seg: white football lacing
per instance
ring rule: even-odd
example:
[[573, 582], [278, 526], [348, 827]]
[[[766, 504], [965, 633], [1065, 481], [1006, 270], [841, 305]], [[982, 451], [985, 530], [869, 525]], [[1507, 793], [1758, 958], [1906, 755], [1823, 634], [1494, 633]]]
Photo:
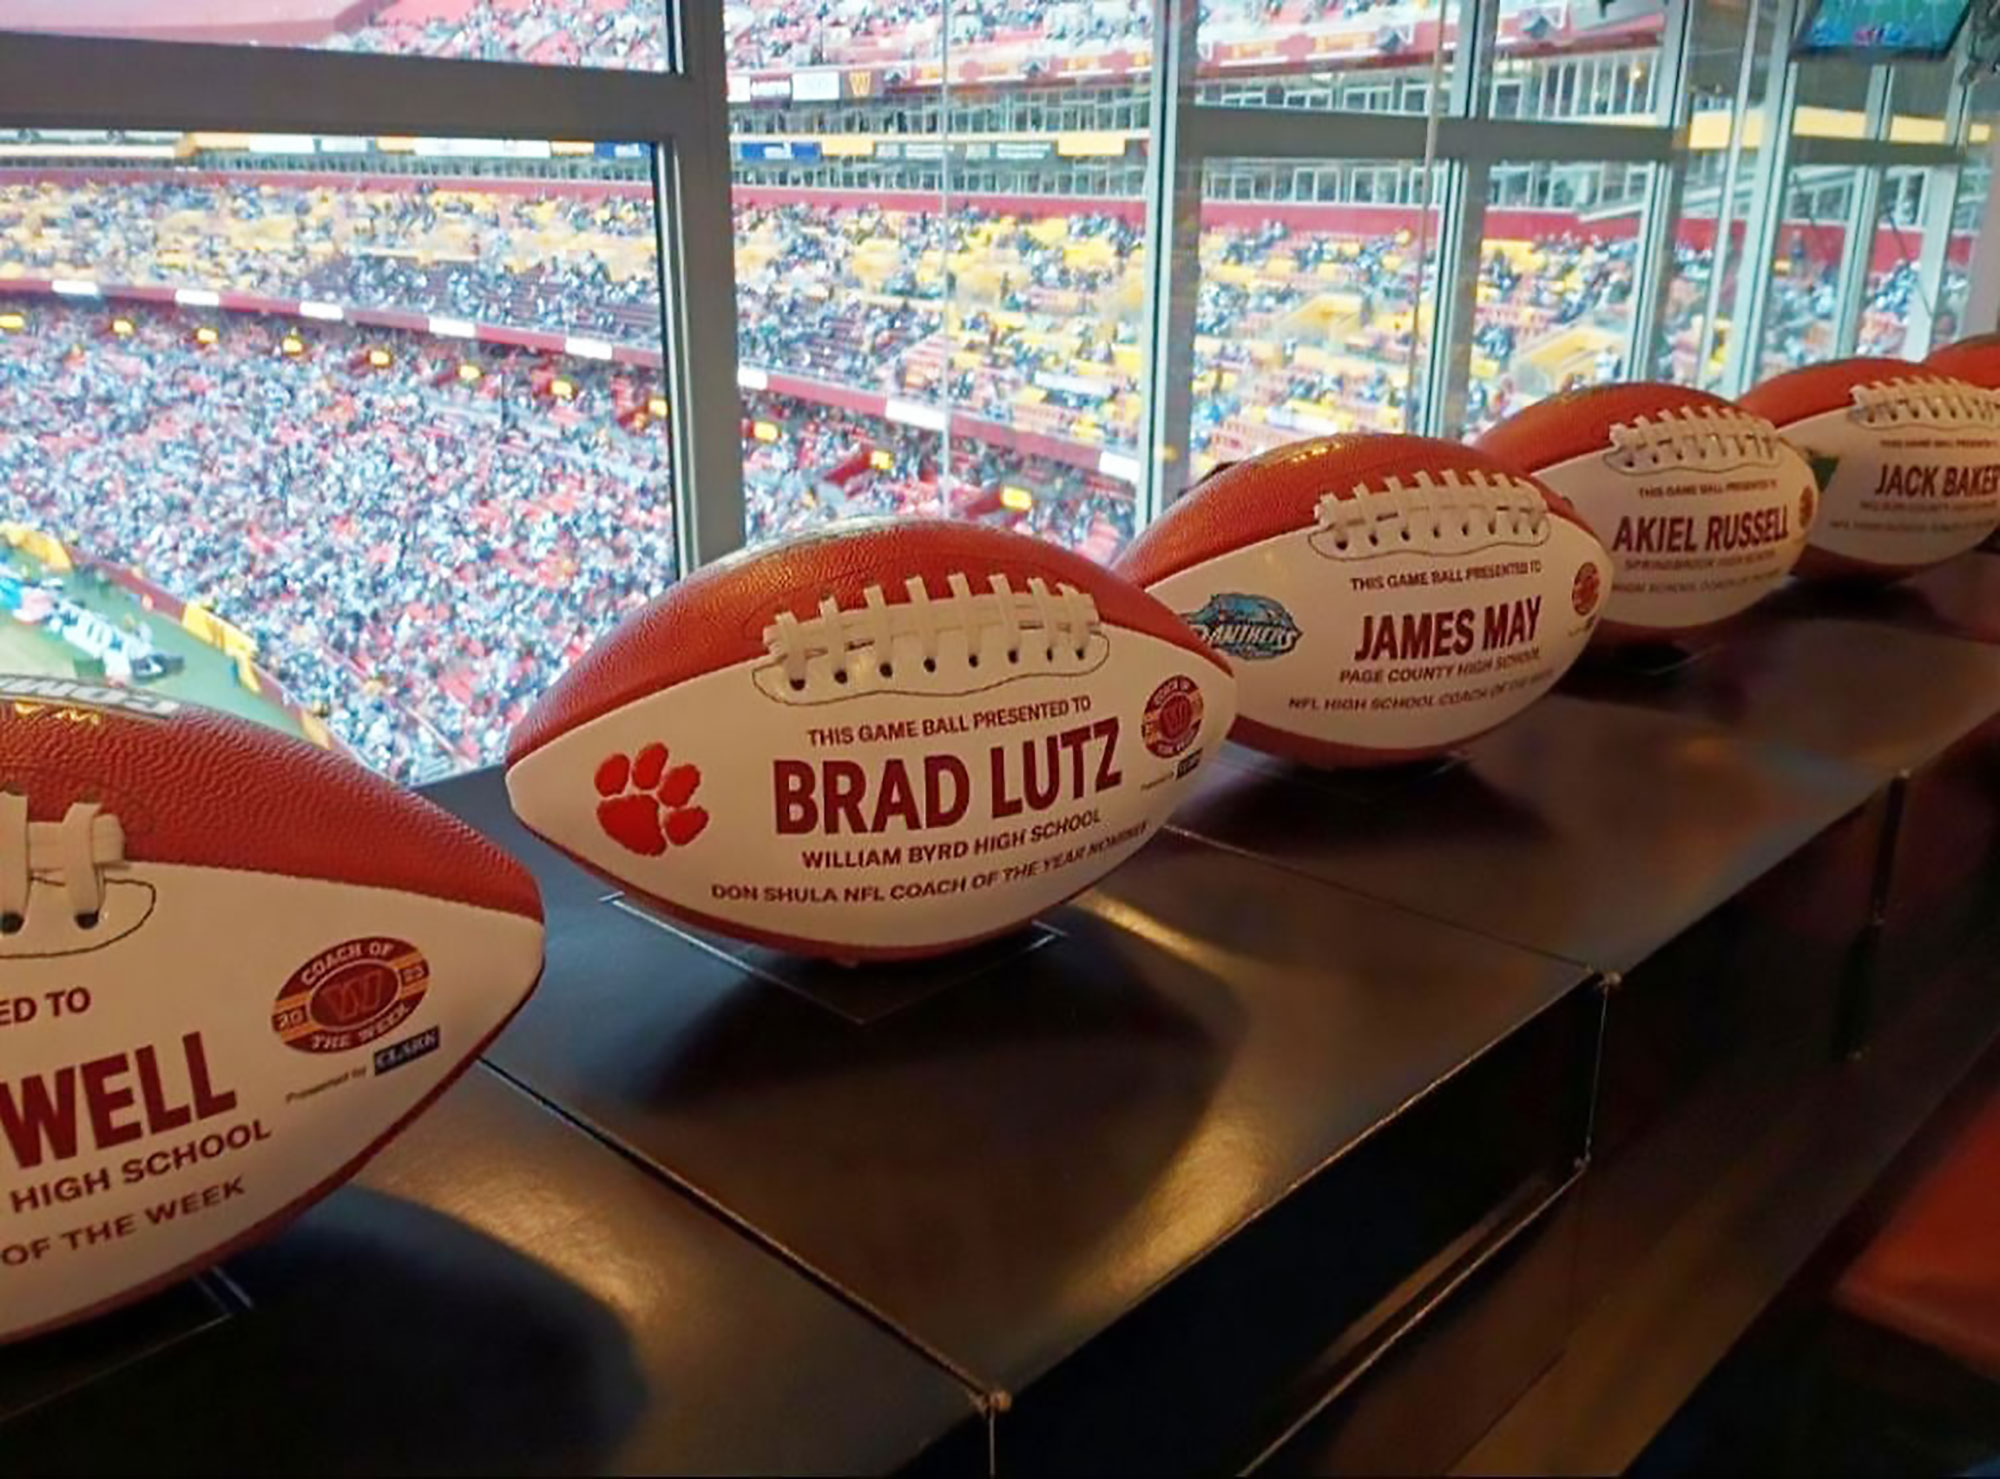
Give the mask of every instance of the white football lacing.
[[2000, 400], [1966, 385], [1946, 379], [1916, 378], [1853, 387], [1854, 408], [1848, 416], [1861, 425], [1925, 424], [1955, 426], [1978, 425], [2000, 428]]
[[[948, 597], [932, 598], [922, 579], [913, 577], [904, 583], [905, 600], [892, 604], [878, 585], [865, 588], [862, 607], [844, 610], [830, 597], [821, 600], [817, 615], [801, 621], [792, 611], [780, 612], [763, 634], [767, 649], [782, 669], [784, 683], [794, 695], [828, 682], [841, 688], [856, 680], [897, 683], [897, 660], [920, 663], [923, 674], [935, 677], [945, 663], [977, 670], [983, 662], [1004, 662], [1010, 669], [1037, 658], [1050, 670], [1087, 663], [1100, 622], [1092, 597], [1066, 584], [1053, 591], [1042, 578], [1030, 578], [1026, 592], [1015, 591], [1004, 574], [988, 577], [988, 593], [976, 593], [965, 575], [954, 572], [947, 577]], [[1000, 637], [997, 653], [988, 653], [989, 635]], [[947, 637], [963, 636], [962, 651], [954, 641], [947, 653]], [[898, 686], [922, 683], [907, 673]]]
[[104, 870], [124, 865], [124, 834], [119, 820], [91, 802], [71, 804], [61, 823], [30, 822], [26, 796], [0, 790], [0, 935], [19, 933], [25, 926], [33, 886], [59, 878], [76, 922], [86, 930], [97, 925], [105, 899]]
[[1709, 407], [1688, 407], [1663, 410], [1658, 417], [1638, 416], [1632, 423], [1615, 425], [1609, 431], [1616, 450], [1606, 456], [1606, 463], [1617, 470], [1632, 471], [1673, 466], [1704, 466], [1717, 469], [1748, 464], [1773, 464], [1779, 459], [1780, 441], [1776, 427], [1768, 419], [1735, 410]]
[[1348, 498], [1328, 493], [1317, 504], [1318, 527], [1337, 554], [1401, 544], [1431, 552], [1456, 553], [1498, 542], [1539, 543], [1546, 531], [1549, 514], [1544, 496], [1536, 486], [1504, 474], [1448, 471], [1440, 473], [1416, 472], [1408, 481], [1390, 476], [1377, 485], [1357, 484]]

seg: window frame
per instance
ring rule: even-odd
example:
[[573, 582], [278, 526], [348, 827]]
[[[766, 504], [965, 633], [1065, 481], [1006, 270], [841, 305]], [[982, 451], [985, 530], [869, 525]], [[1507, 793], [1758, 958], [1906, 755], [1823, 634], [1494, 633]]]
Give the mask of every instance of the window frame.
[[681, 574], [741, 546], [743, 524], [733, 294], [681, 291], [680, 284], [734, 281], [728, 169], [729, 150], [720, 11], [693, 4], [670, 18], [668, 54], [674, 71], [633, 72], [206, 44], [5, 33], [0, 60], [0, 126], [234, 131], [374, 136], [387, 134], [647, 142], [654, 146], [654, 184], [665, 378], [673, 416], [673, 503]]
[[[1633, 47], [1501, 56], [1497, 0], [1450, 0], [1457, 38], [1438, 79], [1324, 72], [1274, 78], [1198, 76], [1198, 19], [1188, 0], [1154, 0], [1153, 82], [1142, 119], [1135, 100], [1113, 101], [1046, 86], [975, 98], [980, 117], [1004, 132], [1089, 127], [1128, 116], [1147, 127], [1147, 403], [1140, 454], [1139, 517], [1152, 516], [1185, 485], [1203, 170], [1233, 160], [1285, 160], [1317, 199], [1357, 199], [1356, 163], [1403, 169], [1393, 199], [1438, 209], [1440, 297], [1410, 405], [1410, 429], [1449, 436], [1461, 430], [1474, 328], [1472, 297], [1491, 185], [1502, 166], [1503, 195], [1551, 190], [1556, 169], [1597, 170], [1590, 196], [1621, 205], [1638, 189], [1642, 225], [1627, 365], [1651, 364], [1673, 257], [1671, 229], [1688, 169], [1690, 0], [1668, 0], [1656, 57]], [[734, 295], [705, 289], [734, 279], [730, 132], [721, 8], [708, 3], [667, 7], [669, 70], [640, 72], [215, 45], [6, 33], [0, 59], [0, 126], [217, 128], [249, 131], [639, 140], [655, 145], [663, 345], [675, 422], [673, 502], [684, 573], [737, 548], [745, 538]], [[1762, 346], [1778, 202], [1793, 167], [1852, 163], [1871, 181], [1871, 201], [1889, 169], [1922, 169], [1925, 247], [1918, 271], [1926, 304], [1938, 301], [1967, 136], [1967, 88], [1951, 84], [1943, 142], [1910, 144], [1891, 137], [1886, 83], [1874, 88], [1862, 139], [1794, 138], [1792, 128], [1801, 64], [1787, 54], [1799, 0], [1752, 0], [1777, 12], [1770, 34], [1744, 33], [1768, 68], [1760, 147], [1748, 178], [1748, 223], [1721, 391], [1735, 394], [1751, 382]], [[741, 120], [749, 132], [848, 128], [835, 111], [807, 107]], [[904, 98], [908, 131], [934, 134], [950, 122], [936, 93]], [[1221, 175], [1220, 191], [1235, 199], [1257, 196], [1252, 177]], [[1842, 268], [1853, 293], [1870, 255], [1857, 247]], [[1932, 329], [1925, 311], [1905, 351], [1923, 353]], [[1428, 115], [1387, 111], [1416, 95], [1430, 100]], [[1583, 113], [1552, 119], [1551, 100], [1566, 94]], [[1859, 311], [1842, 315], [1843, 340], [1851, 344]]]

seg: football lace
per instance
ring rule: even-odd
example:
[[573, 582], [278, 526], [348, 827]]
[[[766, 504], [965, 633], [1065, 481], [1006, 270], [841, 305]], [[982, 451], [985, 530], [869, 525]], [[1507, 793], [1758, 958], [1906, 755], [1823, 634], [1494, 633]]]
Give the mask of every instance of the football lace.
[[1417, 472], [1406, 479], [1391, 476], [1376, 484], [1356, 484], [1350, 497], [1326, 494], [1317, 503], [1318, 528], [1331, 533], [1334, 550], [1344, 553], [1359, 543], [1375, 549], [1391, 543], [1439, 546], [1454, 538], [1468, 541], [1483, 533], [1489, 538], [1538, 536], [1547, 525], [1549, 510], [1540, 489], [1515, 477], [1478, 471]]
[[26, 796], [0, 790], [0, 935], [16, 934], [25, 929], [31, 889], [38, 877], [59, 876], [77, 926], [86, 930], [97, 927], [104, 901], [104, 871], [124, 864], [125, 837], [119, 820], [92, 803], [73, 803], [60, 823], [31, 823]]
[[1616, 449], [1605, 458], [1609, 465], [1625, 472], [1659, 467], [1750, 462], [1769, 463], [1778, 460], [1779, 438], [1776, 428], [1769, 420], [1737, 411], [1703, 407], [1665, 409], [1657, 419], [1641, 415], [1632, 423], [1611, 426], [1610, 438]]
[[[763, 636], [793, 693], [805, 693], [819, 670], [834, 686], [846, 686], [855, 672], [894, 681], [898, 659], [920, 663], [925, 674], [936, 674], [945, 658], [943, 639], [949, 633], [963, 633], [965, 650], [950, 660], [973, 670], [993, 661], [1015, 667], [1038, 656], [1048, 668], [1087, 661], [1089, 643], [1101, 624], [1092, 598], [1067, 584], [1052, 590], [1041, 578], [1030, 578], [1025, 591], [1016, 590], [1003, 574], [988, 576], [986, 592], [977, 592], [962, 572], [947, 576], [948, 597], [934, 598], [920, 577], [904, 582], [904, 600], [891, 603], [879, 585], [865, 588], [862, 605], [843, 610], [830, 596], [820, 602], [817, 615], [803, 621], [792, 612], [780, 612]], [[1001, 640], [997, 655], [985, 650], [994, 636]]]
[[1854, 386], [1852, 419], [1863, 425], [1922, 423], [1954, 425], [1994, 425], [2000, 422], [2000, 401], [1963, 384], [1946, 379], [1916, 378]]

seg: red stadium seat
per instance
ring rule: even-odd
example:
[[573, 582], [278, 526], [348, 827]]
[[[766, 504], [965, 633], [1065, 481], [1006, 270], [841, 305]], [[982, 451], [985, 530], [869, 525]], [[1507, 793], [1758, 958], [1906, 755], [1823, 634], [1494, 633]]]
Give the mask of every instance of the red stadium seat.
[[1947, 1354], [1978, 1371], [2000, 1379], [2000, 1095], [1994, 1095], [1943, 1156], [1912, 1188], [1888, 1223], [1844, 1273], [1834, 1291], [1835, 1305], [1856, 1316]]

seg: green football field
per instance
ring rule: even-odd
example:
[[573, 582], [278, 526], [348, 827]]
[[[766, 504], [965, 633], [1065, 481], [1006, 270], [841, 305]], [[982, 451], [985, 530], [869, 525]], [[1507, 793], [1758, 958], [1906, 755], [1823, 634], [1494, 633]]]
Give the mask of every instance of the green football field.
[[[61, 575], [63, 597], [127, 630], [142, 626], [149, 630], [153, 646], [163, 654], [183, 658], [185, 669], [144, 687], [149, 691], [233, 713], [296, 736], [301, 728], [287, 711], [238, 685], [232, 660], [194, 637], [176, 623], [146, 611], [137, 597], [123, 588], [83, 571]], [[62, 677], [76, 677], [77, 651], [55, 636], [0, 613], [0, 671]], [[0, 571], [34, 584], [46, 580], [53, 572], [25, 552], [0, 545]]]

